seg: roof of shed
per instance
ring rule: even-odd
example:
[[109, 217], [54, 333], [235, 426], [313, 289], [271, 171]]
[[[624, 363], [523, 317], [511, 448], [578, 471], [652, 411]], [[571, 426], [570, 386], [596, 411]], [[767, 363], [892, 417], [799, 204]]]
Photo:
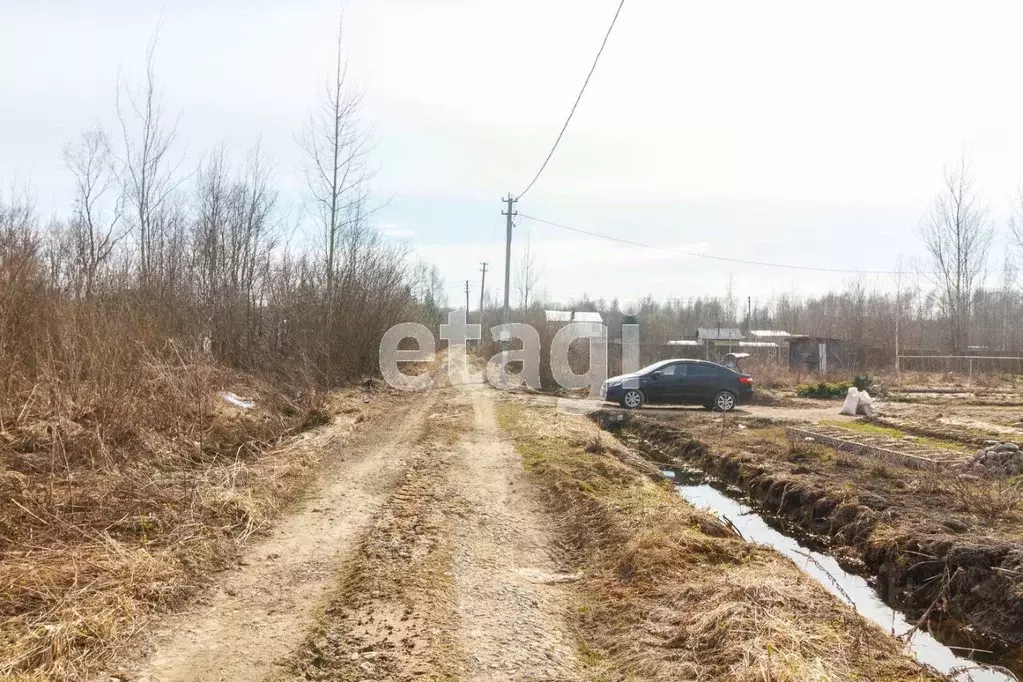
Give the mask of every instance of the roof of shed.
[[697, 333], [697, 337], [702, 340], [738, 340], [742, 338], [742, 333], [740, 329], [736, 328], [698, 328]]

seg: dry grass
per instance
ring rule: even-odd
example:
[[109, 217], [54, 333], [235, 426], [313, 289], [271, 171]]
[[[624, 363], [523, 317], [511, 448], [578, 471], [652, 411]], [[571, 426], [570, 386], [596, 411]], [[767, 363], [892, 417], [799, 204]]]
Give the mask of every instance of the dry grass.
[[930, 372], [916, 371], [903, 371], [897, 376], [892, 370], [884, 375], [883, 382], [893, 386], [920, 387], [959, 388], [968, 391], [967, 387], [980, 388], [1013, 390], [1020, 387], [1020, 376], [1012, 373], [992, 372], [975, 372], [972, 376], [965, 372], [949, 371], [934, 371]]
[[742, 371], [753, 376], [757, 387], [767, 389], [793, 389], [806, 378], [793, 371], [784, 363], [757, 361], [754, 358], [753, 362], [747, 361], [742, 364]]
[[961, 476], [938, 481], [937, 485], [946, 490], [950, 490], [956, 511], [969, 513], [983, 524], [990, 526], [999, 523], [1017, 523], [1023, 519], [1023, 478], [987, 480]]
[[[304, 451], [278, 452], [284, 438], [324, 419], [316, 392], [298, 392], [204, 363], [166, 364], [151, 359], [134, 364], [132, 375], [119, 377], [125, 391], [117, 400], [103, 393], [103, 386], [35, 384], [18, 410], [0, 410], [0, 495], [5, 500], [0, 517], [0, 677], [12, 679], [79, 679], [85, 672], [116, 656], [156, 611], [177, 608], [204, 583], [206, 574], [234, 553], [237, 542], [260, 530], [295, 490], [312, 460]], [[228, 405], [217, 394], [225, 388], [255, 399], [257, 407], [245, 411]]]
[[[315, 387], [352, 379], [376, 368], [380, 334], [397, 322], [437, 317], [435, 306], [419, 305], [414, 293], [427, 280], [440, 286], [426, 271], [412, 272], [401, 252], [364, 225], [344, 231], [342, 253], [328, 273], [310, 254], [276, 249], [279, 219], [269, 181], [254, 158], [249, 176], [229, 179], [211, 166], [197, 175], [197, 204], [185, 204], [186, 191], [161, 204], [161, 217], [144, 231], [127, 221], [104, 231], [80, 215], [63, 225], [58, 219], [43, 229], [29, 200], [0, 201], [0, 591], [0, 677], [80, 679], [84, 671], [112, 655], [155, 610], [179, 605], [240, 540], [258, 530], [292, 491], [310, 459], [308, 455], [276, 452], [283, 437], [324, 420]], [[106, 185], [105, 173], [79, 175], [78, 209]], [[257, 408], [240, 412], [219, 400], [221, 389], [256, 398]], [[74, 157], [94, 168], [107, 167], [101, 156]]]
[[744, 542], [714, 517], [689, 507], [666, 486], [644, 477], [623, 458], [650, 473], [650, 468], [617, 445], [609, 446], [607, 454], [585, 452], [596, 427], [579, 419], [517, 404], [503, 404], [499, 413], [502, 424], [512, 435], [528, 466], [547, 493], [549, 502], [564, 519], [562, 532], [588, 576], [581, 591], [589, 601], [581, 608], [578, 621], [588, 659], [603, 661], [606, 679], [781, 680], [939, 680], [903, 655], [899, 643], [839, 602], [778, 553]]

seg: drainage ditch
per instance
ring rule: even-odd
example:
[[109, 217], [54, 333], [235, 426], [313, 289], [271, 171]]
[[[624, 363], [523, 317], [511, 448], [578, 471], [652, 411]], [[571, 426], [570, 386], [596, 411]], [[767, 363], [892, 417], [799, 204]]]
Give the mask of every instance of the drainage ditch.
[[[1018, 680], [1013, 671], [1019, 673], [1019, 661], [1005, 659], [997, 653], [956, 646], [956, 634], [941, 631], [934, 634], [913, 625], [902, 612], [887, 605], [868, 579], [846, 570], [836, 558], [822, 551], [827, 545], [827, 539], [803, 533], [783, 518], [749, 506], [742, 490], [710, 477], [698, 468], [662, 465], [662, 473], [673, 480], [678, 494], [698, 508], [706, 509], [730, 522], [746, 540], [769, 546], [791, 559], [803, 570], [840, 599], [852, 604], [861, 615], [906, 641], [907, 650], [920, 661], [960, 682], [1010, 682]], [[669, 458], [653, 444], [627, 434], [620, 434], [623, 440], [655, 461], [662, 462]]]

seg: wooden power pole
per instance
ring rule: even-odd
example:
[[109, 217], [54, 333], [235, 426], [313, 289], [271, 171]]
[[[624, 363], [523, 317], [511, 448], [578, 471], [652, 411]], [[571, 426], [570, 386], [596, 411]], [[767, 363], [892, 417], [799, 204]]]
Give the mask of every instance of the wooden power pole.
[[481, 279], [480, 298], [479, 313], [479, 323], [482, 329], [484, 322], [484, 302], [485, 280], [488, 264], [487, 262], [481, 262], [481, 269], [482, 274]]
[[501, 213], [507, 217], [506, 224], [506, 252], [505, 265], [504, 288], [503, 323], [506, 324], [509, 322], [510, 310], [509, 300], [510, 292], [510, 266], [511, 248], [513, 224], [513, 216], [518, 214], [514, 211], [514, 206], [518, 201], [510, 193], [504, 201], [507, 205], [506, 210]]

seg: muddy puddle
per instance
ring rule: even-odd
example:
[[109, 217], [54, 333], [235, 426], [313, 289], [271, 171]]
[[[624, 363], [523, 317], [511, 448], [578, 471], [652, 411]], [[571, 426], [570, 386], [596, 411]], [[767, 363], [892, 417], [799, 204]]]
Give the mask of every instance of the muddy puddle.
[[[662, 473], [674, 481], [677, 493], [692, 504], [726, 519], [749, 541], [769, 546], [786, 556], [838, 598], [852, 604], [860, 614], [894, 635], [907, 640], [907, 649], [919, 661], [960, 682], [1012, 682], [1019, 679], [1003, 665], [1015, 666], [1016, 661], [1005, 661], [995, 653], [946, 645], [924, 629], [914, 629], [913, 624], [899, 611], [887, 605], [868, 580], [844, 569], [835, 558], [821, 551], [827, 547], [828, 539], [806, 534], [780, 517], [763, 513], [747, 504], [742, 491], [710, 477], [697, 468], [662, 465]], [[663, 460], [663, 455], [648, 443], [626, 436], [629, 445], [646, 453], [656, 460]], [[955, 637], [943, 637], [947, 641], [956, 641]]]

